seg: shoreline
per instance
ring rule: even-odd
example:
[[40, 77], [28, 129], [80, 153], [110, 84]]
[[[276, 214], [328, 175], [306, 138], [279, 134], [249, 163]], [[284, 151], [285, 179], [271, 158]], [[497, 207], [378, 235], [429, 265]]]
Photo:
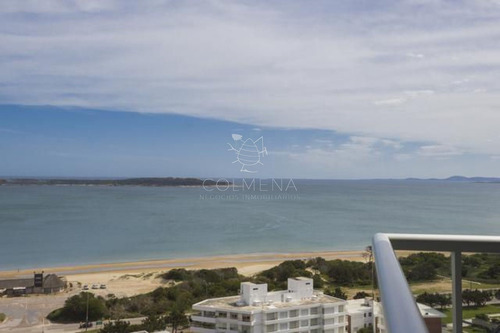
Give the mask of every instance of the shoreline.
[[[66, 298], [81, 292], [85, 286], [106, 284], [106, 289], [89, 289], [88, 291], [103, 297], [112, 294], [118, 297], [129, 297], [150, 292], [160, 287], [170, 286], [172, 282], [163, 279], [161, 275], [174, 268], [197, 269], [209, 269], [235, 267], [242, 276], [251, 276], [278, 265], [287, 260], [305, 260], [317, 257], [321, 257], [327, 260], [337, 260], [366, 261], [366, 257], [363, 256], [364, 250], [351, 250], [349, 251], [318, 251], [279, 253], [257, 253], [177, 258], [94, 264], [52, 267], [47, 268], [41, 267], [34, 269], [8, 270], [0, 271], [0, 279], [31, 278], [34, 271], [42, 271], [46, 274], [56, 274], [62, 277], [68, 282], [69, 287], [65, 292], [46, 296], [50, 299], [60, 297]], [[413, 251], [398, 251], [397, 255], [407, 255]]]
[[39, 267], [18, 269], [0, 270], [0, 279], [16, 278], [33, 275], [33, 271], [43, 271], [47, 274], [54, 273], [60, 275], [70, 275], [117, 272], [139, 272], [157, 270], [169, 270], [175, 268], [205, 269], [225, 267], [230, 267], [243, 268], [257, 264], [271, 267], [286, 260], [305, 259], [320, 257], [329, 259], [363, 260], [362, 254], [366, 251], [360, 250], [347, 250], [345, 251], [318, 251], [275, 253], [256, 253], [225, 255], [174, 258], [172, 259], [155, 259], [130, 261], [75, 265], [70, 265], [47, 267]]

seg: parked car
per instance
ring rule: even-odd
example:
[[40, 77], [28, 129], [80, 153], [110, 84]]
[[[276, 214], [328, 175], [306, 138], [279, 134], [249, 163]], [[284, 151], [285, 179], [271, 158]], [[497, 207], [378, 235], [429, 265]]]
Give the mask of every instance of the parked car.
[[92, 289], [99, 289], [99, 285], [97, 284], [93, 284], [92, 287]]
[[105, 284], [101, 284], [100, 287], [100, 289], [106, 289], [107, 288]]
[[92, 322], [88, 322], [88, 323], [83, 322], [82, 324], [81, 322], [79, 328], [88, 328], [93, 327], [93, 323]]
[[83, 290], [89, 290], [89, 286], [88, 285], [84, 285], [83, 288]]

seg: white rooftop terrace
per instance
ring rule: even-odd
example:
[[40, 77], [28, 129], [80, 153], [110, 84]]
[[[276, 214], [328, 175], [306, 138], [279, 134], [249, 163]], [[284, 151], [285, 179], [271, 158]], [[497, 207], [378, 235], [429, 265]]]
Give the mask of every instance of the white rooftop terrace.
[[[214, 310], [225, 310], [237, 312], [240, 311], [249, 312], [259, 310], [265, 310], [282, 309], [306, 306], [328, 304], [337, 304], [340, 302], [345, 302], [344, 300], [323, 294], [322, 292], [314, 291], [313, 297], [306, 299], [294, 300], [287, 302], [283, 302], [279, 301], [275, 302], [271, 301], [258, 304], [250, 304], [248, 305], [240, 302], [240, 296], [233, 296], [209, 299], [202, 301], [194, 305], [194, 308], [211, 308]], [[278, 291], [274, 292], [269, 292], [268, 295], [273, 296], [280, 296], [283, 294], [287, 294], [287, 291]]]

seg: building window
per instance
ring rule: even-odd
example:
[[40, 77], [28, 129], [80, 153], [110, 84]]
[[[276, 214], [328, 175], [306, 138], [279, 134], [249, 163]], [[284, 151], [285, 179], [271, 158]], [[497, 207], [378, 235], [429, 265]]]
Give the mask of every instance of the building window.
[[284, 311], [283, 311], [279, 313], [279, 317], [280, 319], [287, 318], [288, 318], [288, 312]]
[[280, 331], [286, 331], [288, 328], [288, 324], [286, 323], [281, 323], [280, 326]]
[[204, 311], [204, 317], [213, 318], [215, 318], [216, 315], [215, 312]]
[[266, 316], [266, 320], [277, 320], [278, 318], [278, 314], [275, 312], [271, 312], [273, 313], [267, 313]]
[[309, 313], [308, 309], [302, 309], [301, 312], [301, 316], [307, 316]]
[[300, 322], [300, 326], [302, 327], [306, 327], [309, 326], [309, 321], [307, 320], [303, 320]]
[[320, 308], [318, 307], [314, 307], [316, 308], [311, 308], [311, 315], [319, 314], [319, 312]]
[[324, 325], [330, 325], [335, 324], [335, 318], [329, 318], [324, 320]]
[[270, 324], [272, 325], [267, 325], [266, 328], [266, 332], [273, 332], [277, 331], [277, 325], [275, 324]]

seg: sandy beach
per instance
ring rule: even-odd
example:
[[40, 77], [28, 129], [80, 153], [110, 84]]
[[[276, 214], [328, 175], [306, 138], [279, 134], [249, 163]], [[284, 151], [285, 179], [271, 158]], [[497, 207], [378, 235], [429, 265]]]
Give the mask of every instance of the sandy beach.
[[130, 296], [151, 291], [160, 286], [165, 285], [166, 281], [159, 279], [158, 275], [174, 268], [199, 269], [208, 269], [226, 267], [236, 267], [241, 274], [249, 276], [274, 266], [286, 260], [301, 259], [307, 259], [317, 257], [322, 257], [329, 260], [336, 259], [363, 261], [363, 251], [329, 251], [323, 252], [277, 253], [232, 255], [175, 259], [151, 260], [117, 263], [111, 263], [88, 265], [45, 268], [41, 267], [30, 269], [10, 271], [0, 271], [0, 279], [4, 279], [31, 276], [34, 271], [43, 271], [47, 274], [54, 273], [65, 277], [73, 286], [69, 293], [78, 292], [83, 285], [106, 284], [107, 288], [102, 290], [93, 290], [97, 294], [106, 295], [112, 293], [119, 297]]

